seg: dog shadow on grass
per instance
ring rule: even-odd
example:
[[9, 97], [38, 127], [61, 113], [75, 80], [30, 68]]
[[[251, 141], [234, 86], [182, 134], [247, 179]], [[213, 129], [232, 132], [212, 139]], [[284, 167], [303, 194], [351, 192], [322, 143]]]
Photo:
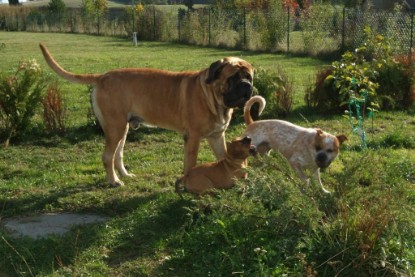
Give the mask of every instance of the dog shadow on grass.
[[[49, 132], [40, 127], [35, 127], [28, 131], [13, 138], [11, 142], [10, 147], [17, 145], [23, 146], [26, 145], [46, 147], [58, 147], [62, 145], [73, 144], [88, 141], [93, 141], [100, 138], [104, 143], [104, 135], [100, 126], [95, 124], [87, 124], [81, 126], [69, 127], [62, 131]], [[147, 136], [167, 134], [173, 132], [165, 129], [152, 127], [140, 127], [136, 130], [130, 128], [129, 133], [127, 137], [127, 141], [135, 141], [146, 140]], [[4, 140], [1, 136], [0, 141]]]
[[162, 250], [164, 245], [168, 244], [169, 239], [176, 235], [178, 231], [182, 229], [185, 224], [187, 210], [183, 207], [188, 204], [186, 200], [180, 200], [177, 195], [170, 193], [157, 195], [155, 201], [151, 201], [142, 205], [123, 219], [118, 222], [127, 228], [121, 233], [117, 239], [116, 247], [111, 249], [111, 253], [108, 257], [108, 265], [114, 268], [121, 269], [125, 267], [135, 266], [133, 272], [127, 270], [129, 274], [143, 274], [149, 271], [142, 266], [149, 260], [154, 261], [159, 258], [163, 259], [164, 255], [158, 256]]

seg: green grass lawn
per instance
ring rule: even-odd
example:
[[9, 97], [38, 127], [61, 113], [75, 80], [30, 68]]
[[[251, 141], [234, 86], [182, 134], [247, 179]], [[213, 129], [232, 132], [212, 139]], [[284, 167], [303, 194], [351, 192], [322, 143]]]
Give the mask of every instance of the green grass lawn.
[[[8, 148], [0, 148], [0, 221], [9, 217], [48, 212], [98, 213], [110, 218], [105, 224], [74, 227], [70, 233], [38, 240], [15, 238], [0, 229], [0, 276], [318, 276], [415, 276], [415, 224], [414, 220], [415, 194], [415, 117], [409, 112], [379, 112], [372, 122], [366, 121], [369, 149], [360, 149], [360, 139], [352, 133], [348, 118], [338, 115], [320, 115], [306, 108], [303, 99], [305, 90], [318, 68], [326, 64], [318, 59], [209, 48], [158, 42], [141, 42], [137, 48], [131, 42], [120, 38], [66, 34], [0, 32], [0, 44], [6, 44], [0, 51], [0, 71], [7, 71], [16, 67], [20, 59], [36, 59], [46, 71], [52, 74], [41, 56], [38, 43], [43, 42], [64, 69], [78, 73], [96, 73], [122, 67], [151, 67], [178, 71], [206, 68], [213, 62], [226, 56], [240, 56], [255, 65], [273, 71], [280, 67], [285, 71], [294, 85], [295, 93], [294, 109], [288, 120], [307, 127], [319, 127], [334, 134], [345, 133], [349, 138], [338, 159], [322, 175], [322, 181], [333, 194], [323, 195], [317, 185], [304, 186], [277, 153], [250, 161], [249, 178], [238, 182], [237, 186], [214, 197], [195, 198], [188, 196], [182, 201], [174, 192], [173, 184], [182, 171], [183, 151], [181, 135], [162, 129], [144, 128], [130, 132], [125, 151], [125, 164], [137, 178], [124, 180], [126, 187], [110, 188], [106, 183], [101, 157], [104, 144], [101, 132], [91, 124], [88, 88], [59, 79], [67, 108], [67, 130], [62, 134], [47, 134], [42, 126], [41, 106], [29, 132], [16, 138]], [[244, 124], [234, 120], [227, 133], [228, 140], [243, 133]], [[215, 158], [204, 141], [199, 154], [199, 162], [211, 161]], [[240, 111], [235, 111], [235, 118], [240, 117]]]

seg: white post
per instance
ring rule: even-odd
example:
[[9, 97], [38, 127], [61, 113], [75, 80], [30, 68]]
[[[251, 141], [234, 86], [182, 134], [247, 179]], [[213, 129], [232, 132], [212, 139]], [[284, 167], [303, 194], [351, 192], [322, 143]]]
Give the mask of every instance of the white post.
[[137, 46], [137, 32], [133, 32], [133, 46]]

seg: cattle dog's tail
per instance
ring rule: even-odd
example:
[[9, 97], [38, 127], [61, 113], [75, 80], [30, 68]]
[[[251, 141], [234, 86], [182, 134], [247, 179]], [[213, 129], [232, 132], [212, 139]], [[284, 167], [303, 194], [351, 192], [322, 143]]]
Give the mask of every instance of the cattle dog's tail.
[[263, 111], [265, 107], [266, 103], [265, 99], [261, 96], [257, 95], [255, 96], [254, 96], [247, 101], [244, 107], [244, 118], [246, 125], [249, 125], [253, 123], [254, 121], [250, 113], [251, 108], [254, 103], [259, 103], [259, 108], [258, 115], [260, 115]]

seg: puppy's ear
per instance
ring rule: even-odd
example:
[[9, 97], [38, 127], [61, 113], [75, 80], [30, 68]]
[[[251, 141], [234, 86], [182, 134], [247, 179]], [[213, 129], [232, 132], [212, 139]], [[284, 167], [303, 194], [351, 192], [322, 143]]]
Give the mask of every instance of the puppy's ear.
[[205, 82], [208, 84], [210, 84], [216, 80], [219, 76], [221, 71], [225, 64], [223, 60], [218, 60], [210, 65], [209, 69], [209, 73], [207, 78]]
[[344, 141], [348, 140], [346, 136], [344, 135], [339, 135], [335, 137], [338, 139], [338, 140], [340, 144], [341, 145]]

